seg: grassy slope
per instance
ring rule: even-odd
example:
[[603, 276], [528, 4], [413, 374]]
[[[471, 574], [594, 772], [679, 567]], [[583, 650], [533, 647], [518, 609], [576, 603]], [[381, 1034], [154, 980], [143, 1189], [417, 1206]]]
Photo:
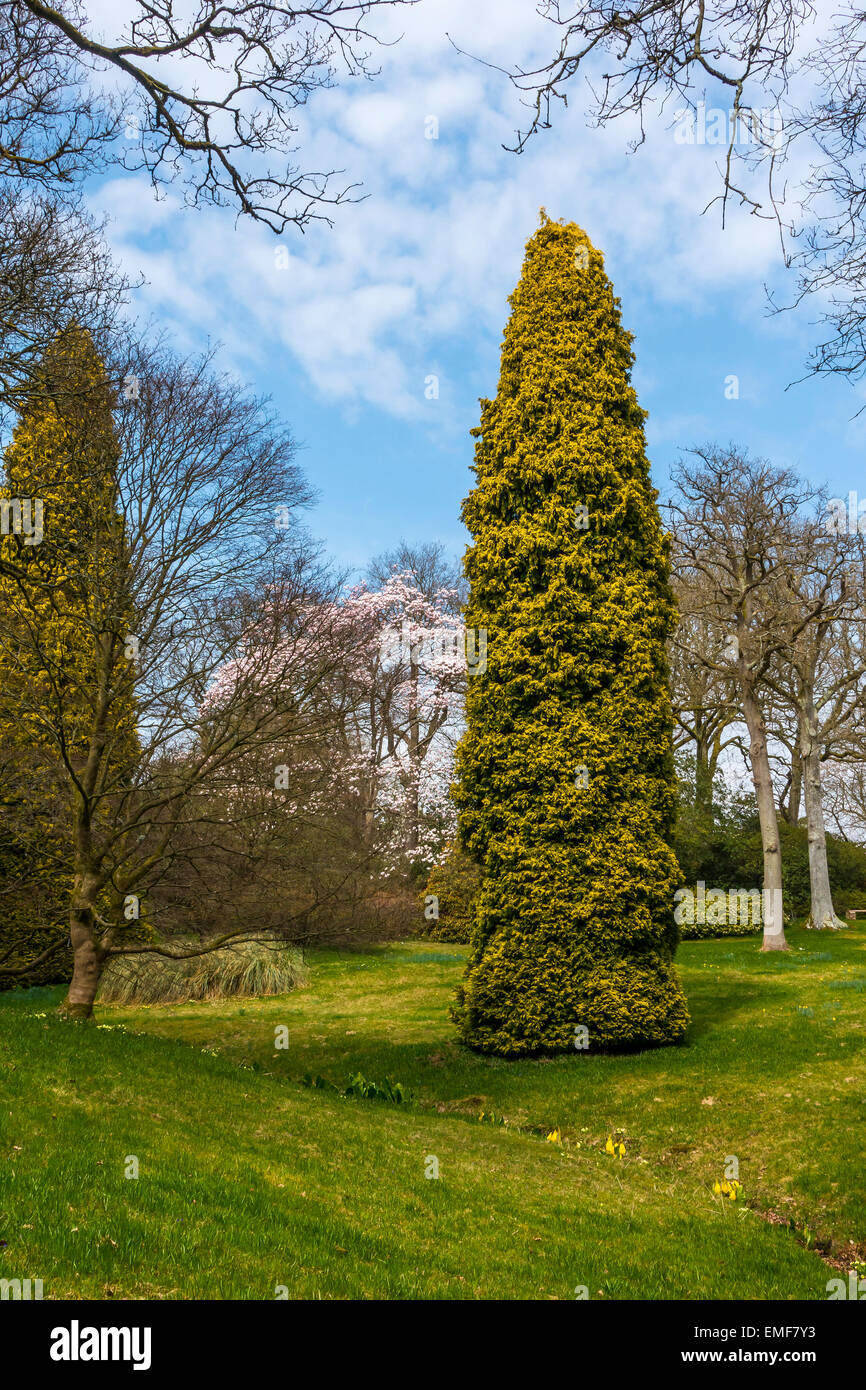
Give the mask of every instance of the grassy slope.
[[[462, 967], [460, 948], [414, 944], [361, 954], [315, 955], [309, 989], [277, 999], [100, 1011], [102, 1019], [146, 1034], [57, 1024], [37, 994], [0, 997], [0, 1239], [0, 1277], [43, 1277], [46, 1296], [269, 1297], [283, 1284], [293, 1297], [573, 1297], [576, 1285], [617, 1298], [823, 1298], [832, 1269], [780, 1227], [710, 1192], [728, 1154], [737, 1154], [747, 1200], [804, 1224], [843, 1253], [866, 1235], [866, 1201], [862, 1164], [866, 1126], [866, 932], [828, 936], [793, 932], [791, 956], [760, 956], [753, 941], [687, 943], [679, 956], [695, 1022], [685, 1047], [638, 1055], [507, 1063], [475, 1056], [455, 1047], [445, 1006]], [[410, 1108], [340, 1097], [294, 1084], [307, 1071], [341, 1082], [357, 1069], [377, 1081], [387, 1075], [414, 1088], [418, 1102]], [[628, 1156], [618, 1161], [602, 1151], [608, 1132], [624, 1139]], [[528, 1132], [477, 1122], [480, 1110], [495, 1111]], [[274, 1054], [274, 1027], [288, 1024], [290, 1048]], [[138, 1182], [122, 1176], [130, 1153], [141, 1160]], [[424, 1180], [424, 1159], [438, 1156], [440, 1180]], [[531, 1133], [561, 1126], [562, 1147]]]

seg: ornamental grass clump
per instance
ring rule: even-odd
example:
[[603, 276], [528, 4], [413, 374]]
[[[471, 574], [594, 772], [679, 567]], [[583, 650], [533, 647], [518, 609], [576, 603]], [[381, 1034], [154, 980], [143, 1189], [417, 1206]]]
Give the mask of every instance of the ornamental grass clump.
[[[211, 953], [184, 959], [148, 954], [112, 957], [107, 963], [97, 996], [102, 1004], [161, 1004], [235, 996], [271, 996], [287, 993], [305, 983], [306, 973], [299, 950], [279, 942], [242, 941], [229, 944]], [[193, 949], [197, 942], [172, 942], [169, 950]]]

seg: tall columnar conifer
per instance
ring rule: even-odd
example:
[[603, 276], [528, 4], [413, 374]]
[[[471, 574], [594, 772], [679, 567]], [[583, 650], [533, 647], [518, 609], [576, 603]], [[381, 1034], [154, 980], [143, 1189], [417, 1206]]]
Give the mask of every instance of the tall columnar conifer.
[[675, 620], [666, 545], [647, 464], [643, 413], [629, 380], [634, 354], [600, 255], [579, 226], [552, 222], [542, 213], [542, 225], [529, 242], [504, 337], [498, 396], [483, 402], [475, 456], [476, 485], [464, 503], [463, 517], [473, 539], [464, 563], [470, 586], [466, 626], [487, 631], [487, 670], [469, 679], [466, 732], [459, 751], [457, 795], [462, 842], [482, 868], [470, 957], [454, 1013], [462, 1038], [471, 1047], [505, 1056], [572, 1050], [588, 1040], [589, 1049], [657, 1045], [680, 1040], [688, 1024], [687, 1005], [672, 961], [678, 937], [673, 914], [680, 873], [671, 845], [675, 808], [671, 713], [665, 646]]
[[[125, 782], [138, 750], [133, 684], [134, 666], [122, 659], [125, 635], [134, 630], [125, 537], [117, 505], [118, 446], [112, 417], [113, 393], [89, 333], [73, 325], [59, 335], [39, 363], [4, 458], [6, 478], [0, 497], [30, 503], [31, 537], [10, 523], [0, 541], [0, 745], [4, 787], [0, 799], [0, 876], [5, 878], [0, 906], [0, 981], [5, 967], [28, 964], [54, 943], [60, 947], [68, 940], [70, 902], [74, 900], [80, 848], [92, 828], [76, 821], [76, 781], [96, 765], [97, 814], [110, 819], [112, 792]], [[42, 506], [41, 539], [36, 534], [37, 503]], [[56, 953], [45, 961], [46, 970], [56, 971]]]

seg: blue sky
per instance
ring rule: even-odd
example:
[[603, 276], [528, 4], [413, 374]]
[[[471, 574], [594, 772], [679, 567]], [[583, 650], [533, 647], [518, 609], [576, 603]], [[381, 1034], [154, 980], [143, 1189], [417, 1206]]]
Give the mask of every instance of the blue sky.
[[[302, 446], [301, 462], [321, 497], [308, 522], [339, 566], [357, 568], [398, 540], [440, 540], [457, 556], [465, 545], [459, 505], [471, 484], [472, 428], [478, 421], [478, 396], [495, 394], [507, 296], [519, 277], [524, 244], [538, 224], [538, 209], [580, 223], [602, 251], [636, 349], [635, 386], [646, 411], [653, 478], [661, 489], [679, 449], [708, 440], [736, 442], [829, 485], [836, 495], [866, 490], [863, 468], [866, 421], [852, 419], [864, 401], [863, 388], [827, 377], [792, 386], [820, 332], [816, 302], [790, 315], [767, 316], [764, 285], [791, 294], [773, 225], [732, 209], [724, 231], [717, 211], [700, 212], [718, 189], [718, 148], [677, 142], [672, 111], [648, 124], [648, 141], [635, 155], [626, 152], [634, 130], [623, 121], [602, 132], [586, 127], [579, 91], [521, 157], [502, 149], [523, 121], [519, 98], [502, 76], [456, 53], [445, 34], [493, 62], [512, 63], [549, 50], [551, 37], [526, 0], [425, 0], [398, 18], [403, 40], [381, 54], [382, 72], [374, 82], [348, 82], [315, 96], [303, 115], [299, 164], [346, 169], [345, 182], [362, 181], [366, 201], [336, 209], [333, 229], [317, 224], [303, 237], [289, 229], [282, 241], [217, 209], [188, 210], [173, 192], [157, 203], [146, 179], [116, 173], [89, 192], [92, 210], [109, 215], [108, 238], [122, 265], [148, 282], [135, 296], [135, 312], [169, 328], [179, 348], [194, 350], [219, 340], [225, 365], [272, 400]], [[738, 377], [739, 399], [725, 398], [726, 378]], [[438, 399], [424, 395], [430, 376], [438, 376]], [[279, 245], [289, 253], [285, 269], [276, 264]]]

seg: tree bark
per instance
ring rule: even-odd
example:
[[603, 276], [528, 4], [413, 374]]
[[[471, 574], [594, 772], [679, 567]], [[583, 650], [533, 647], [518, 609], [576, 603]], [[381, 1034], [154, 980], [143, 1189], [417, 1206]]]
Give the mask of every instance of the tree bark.
[[803, 787], [803, 760], [799, 752], [795, 751], [792, 756], [791, 773], [791, 782], [785, 816], [788, 823], [795, 826], [799, 824], [800, 809]]
[[806, 923], [807, 928], [822, 930], [835, 930], [846, 925], [837, 917], [833, 906], [827, 857], [825, 824], [823, 815], [820, 754], [812, 699], [807, 698], [806, 708], [801, 712], [801, 748], [804, 778], [810, 882], [810, 916]]
[[73, 950], [73, 973], [68, 992], [61, 1009], [64, 1016], [74, 1020], [86, 1020], [92, 1017], [95, 998], [104, 965], [104, 957], [97, 946], [93, 910], [88, 904], [76, 903], [70, 912], [70, 939]]
[[709, 749], [708, 739], [699, 733], [696, 739], [695, 801], [698, 808], [705, 811], [709, 811], [712, 801], [712, 778], [710, 770]]
[[412, 659], [409, 667], [410, 683], [410, 702], [408, 748], [411, 783], [409, 787], [409, 807], [408, 850], [413, 851], [418, 849], [420, 816], [419, 811], [420, 770], [420, 723], [418, 711], [419, 665]]
[[784, 933], [782, 906], [782, 868], [777, 813], [772, 784], [764, 719], [750, 681], [743, 680], [743, 711], [750, 739], [750, 758], [762, 839], [764, 879], [763, 907], [764, 929], [761, 951], [789, 950]]

